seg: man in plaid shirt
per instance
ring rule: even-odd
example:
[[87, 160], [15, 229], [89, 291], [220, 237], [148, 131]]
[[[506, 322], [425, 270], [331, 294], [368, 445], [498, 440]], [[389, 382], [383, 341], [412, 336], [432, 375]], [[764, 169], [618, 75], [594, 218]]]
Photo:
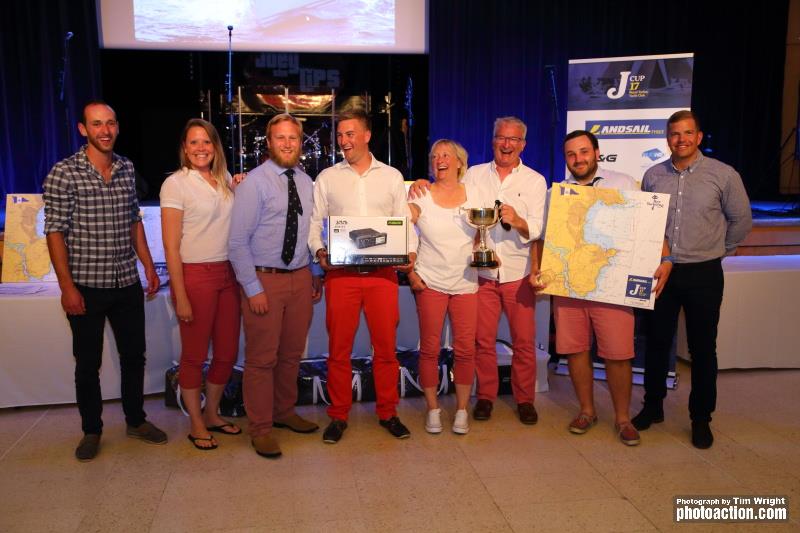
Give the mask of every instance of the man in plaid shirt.
[[146, 420], [143, 404], [145, 333], [144, 296], [136, 265], [137, 254], [144, 266], [148, 283], [147, 295], [155, 294], [160, 285], [147, 244], [136, 197], [134, 170], [131, 161], [112, 152], [120, 128], [114, 110], [104, 102], [92, 101], [85, 106], [78, 130], [88, 141], [77, 153], [55, 164], [44, 181], [45, 229], [50, 256], [62, 292], [61, 303], [69, 321], [73, 336], [73, 353], [76, 363], [75, 377], [76, 395], [84, 436], [74, 454], [80, 461], [89, 461], [97, 455], [102, 429], [102, 399], [99, 376], [102, 356], [104, 321], [108, 318], [114, 334], [120, 358], [122, 402], [129, 436], [155, 444], [166, 444], [166, 434]]

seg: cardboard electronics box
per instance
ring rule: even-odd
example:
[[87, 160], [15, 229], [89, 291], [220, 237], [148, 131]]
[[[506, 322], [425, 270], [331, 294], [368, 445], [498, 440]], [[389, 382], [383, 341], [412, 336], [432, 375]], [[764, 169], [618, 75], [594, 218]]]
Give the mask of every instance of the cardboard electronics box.
[[330, 265], [367, 265], [384, 266], [408, 264], [408, 249], [407, 234], [408, 222], [406, 217], [352, 216], [330, 216], [328, 222], [328, 248]]

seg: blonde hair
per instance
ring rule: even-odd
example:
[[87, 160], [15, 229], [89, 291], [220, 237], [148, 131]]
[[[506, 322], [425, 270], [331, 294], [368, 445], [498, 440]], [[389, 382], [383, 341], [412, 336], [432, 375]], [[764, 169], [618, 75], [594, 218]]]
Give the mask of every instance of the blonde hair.
[[220, 137], [215, 127], [209, 122], [205, 120], [197, 118], [193, 118], [188, 121], [185, 126], [180, 137], [179, 154], [180, 167], [192, 169], [191, 163], [188, 158], [185, 152], [184, 146], [190, 129], [194, 127], [200, 127], [205, 130], [213, 146], [214, 156], [211, 166], [211, 174], [218, 186], [222, 189], [223, 193], [226, 197], [232, 192], [227, 179], [227, 164]]
[[461, 167], [458, 171], [458, 179], [460, 182], [467, 170], [468, 154], [461, 144], [453, 140], [443, 138], [436, 141], [432, 144], [429, 155], [429, 159], [431, 164], [431, 171], [434, 176], [435, 174], [435, 170], [432, 166], [432, 160], [435, 150], [441, 145], [446, 145], [452, 148], [458, 161], [461, 163]]
[[271, 132], [272, 127], [277, 124], [281, 122], [287, 121], [292, 123], [299, 127], [301, 138], [302, 143], [303, 124], [295, 117], [290, 114], [286, 113], [282, 113], [274, 116], [272, 118], [268, 123], [266, 129], [266, 135], [267, 139], [269, 139]]
[[363, 108], [353, 107], [340, 112], [337, 117], [337, 123], [348, 120], [357, 120], [362, 124], [367, 131], [371, 131], [371, 121], [369, 116]]

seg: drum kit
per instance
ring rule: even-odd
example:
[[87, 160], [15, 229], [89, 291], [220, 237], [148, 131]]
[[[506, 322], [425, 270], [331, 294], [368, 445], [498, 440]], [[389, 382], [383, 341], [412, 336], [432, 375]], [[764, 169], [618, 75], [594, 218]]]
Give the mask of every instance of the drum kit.
[[234, 154], [232, 164], [237, 173], [249, 171], [266, 161], [269, 155], [266, 143], [266, 126], [272, 117], [280, 113], [290, 113], [303, 123], [303, 138], [299, 164], [313, 180], [323, 170], [342, 159], [336, 148], [333, 127], [336, 116], [335, 110], [355, 106], [369, 107], [368, 96], [352, 96], [338, 101], [341, 107], [337, 106], [337, 94], [332, 90], [326, 93], [292, 93], [287, 86], [240, 86], [228, 112], [234, 115], [233, 135], [230, 134], [231, 127], [226, 128], [228, 150]]
[[[330, 155], [330, 146], [324, 141], [324, 137], [330, 135], [330, 126], [328, 122], [324, 122], [310, 133], [304, 131], [299, 164], [308, 175], [314, 178], [323, 170], [333, 164]], [[269, 156], [266, 144], [266, 125], [260, 123], [264, 121], [255, 121], [260, 124], [246, 125], [242, 152], [243, 170], [248, 171], [265, 162]]]
[[[281, 113], [289, 113], [302, 122], [304, 131], [299, 164], [312, 179], [325, 169], [342, 160], [342, 156], [337, 149], [335, 141], [335, 124], [337, 115], [346, 109], [361, 108], [370, 114], [371, 98], [369, 93], [352, 94], [345, 96], [338, 94], [332, 89], [328, 92], [292, 92], [287, 85], [269, 86], [252, 85], [237, 87], [236, 95], [229, 104], [220, 101], [220, 121], [229, 123], [220, 130], [225, 139], [226, 152], [234, 173], [250, 171], [266, 161], [269, 155], [266, 143], [266, 126], [272, 117]], [[393, 164], [392, 126], [391, 109], [393, 105], [391, 91], [385, 98], [385, 104], [376, 112], [386, 115], [386, 129], [383, 134], [387, 151], [387, 163]], [[400, 161], [411, 168], [410, 145], [410, 120], [404, 119], [401, 129], [405, 143], [406, 161]], [[209, 90], [202, 98], [203, 113], [212, 116], [211, 95]]]

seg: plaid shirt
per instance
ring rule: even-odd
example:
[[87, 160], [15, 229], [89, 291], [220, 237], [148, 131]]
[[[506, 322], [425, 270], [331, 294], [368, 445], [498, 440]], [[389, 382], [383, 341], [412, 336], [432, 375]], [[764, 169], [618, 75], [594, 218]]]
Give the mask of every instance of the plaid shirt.
[[87, 158], [85, 145], [79, 152], [55, 164], [43, 183], [45, 210], [45, 233], [63, 232], [67, 248], [69, 265], [74, 283], [95, 288], [113, 288], [126, 287], [138, 282], [139, 278], [131, 236], [131, 225], [141, 220], [136, 194], [134, 168], [130, 160], [113, 153], [111, 180], [107, 185], [102, 176]]

